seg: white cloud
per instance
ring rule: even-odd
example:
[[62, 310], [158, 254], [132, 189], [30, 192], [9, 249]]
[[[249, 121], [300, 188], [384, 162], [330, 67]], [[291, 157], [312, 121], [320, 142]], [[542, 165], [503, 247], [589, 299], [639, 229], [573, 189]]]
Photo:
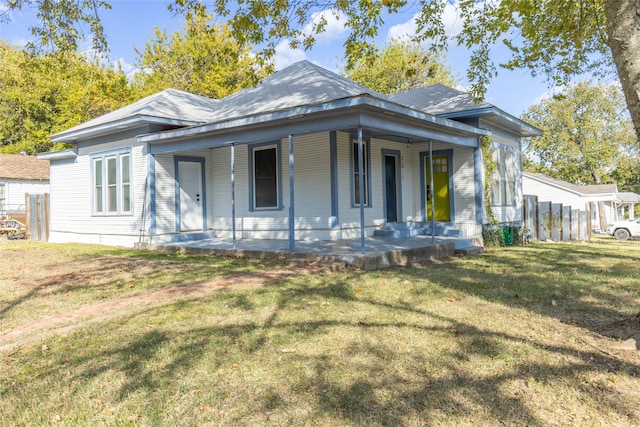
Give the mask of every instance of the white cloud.
[[274, 59], [274, 62], [276, 70], [280, 70], [292, 64], [306, 59], [306, 55], [305, 51], [299, 48], [292, 49], [289, 44], [289, 40], [284, 40], [280, 41], [276, 47], [276, 51]]
[[122, 70], [125, 75], [129, 78], [133, 77], [136, 74], [141, 71], [141, 70], [131, 63], [128, 63], [124, 58], [120, 58], [112, 62], [113, 67], [116, 68], [119, 66]]
[[[345, 25], [347, 20], [345, 15], [342, 13], [337, 13], [331, 9], [327, 9], [322, 11], [314, 13], [312, 16], [311, 22], [304, 27], [302, 31], [304, 35], [314, 35], [317, 45], [330, 45], [335, 43], [336, 41], [344, 39], [347, 32]], [[313, 34], [313, 25], [318, 23], [323, 17], [327, 22], [323, 32], [319, 34]]]
[[[459, 16], [458, 11], [457, 0], [456, 2], [447, 4], [442, 14], [442, 21], [444, 25], [445, 34], [449, 40], [461, 32], [462, 28], [462, 21]], [[417, 13], [413, 15], [411, 19], [403, 23], [392, 26], [387, 33], [387, 40], [394, 38], [402, 39], [411, 37], [417, 33], [417, 25], [416, 21], [419, 14]]]

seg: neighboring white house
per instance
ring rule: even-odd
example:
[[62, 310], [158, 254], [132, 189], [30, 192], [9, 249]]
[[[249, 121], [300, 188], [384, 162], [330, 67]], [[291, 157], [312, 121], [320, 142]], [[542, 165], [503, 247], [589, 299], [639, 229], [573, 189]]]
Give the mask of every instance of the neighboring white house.
[[620, 204], [618, 208], [618, 218], [621, 219], [627, 218], [628, 219], [635, 219], [635, 215], [634, 212], [635, 206], [640, 204], [640, 195], [636, 193], [630, 192], [618, 192], [618, 199], [620, 200]]
[[167, 90], [52, 136], [52, 141], [75, 144], [72, 150], [39, 155], [51, 162], [50, 242], [70, 241], [125, 245], [141, 242], [154, 243], [215, 236], [245, 238], [337, 240], [373, 234], [385, 224], [422, 223], [433, 220], [458, 230], [461, 236], [478, 237], [485, 222], [483, 157], [479, 139], [490, 135], [498, 171], [492, 191], [493, 211], [501, 222], [522, 221], [521, 138], [539, 134], [535, 128], [488, 103], [474, 104], [468, 94], [438, 85], [390, 96], [380, 94], [304, 60], [272, 75], [255, 88], [244, 90], [218, 101], [175, 90]]
[[25, 212], [25, 194], [43, 194], [49, 192], [49, 162], [46, 160], [41, 160], [34, 156], [7, 154], [0, 154], [0, 217], [11, 216], [22, 216]]
[[540, 202], [544, 201], [563, 204], [565, 206], [570, 206], [574, 209], [591, 212], [591, 220], [593, 228], [600, 229], [598, 202], [603, 202], [606, 221], [608, 223], [618, 219], [618, 208], [620, 204], [616, 184], [577, 185], [539, 173], [523, 172], [523, 190], [525, 195], [537, 195]]

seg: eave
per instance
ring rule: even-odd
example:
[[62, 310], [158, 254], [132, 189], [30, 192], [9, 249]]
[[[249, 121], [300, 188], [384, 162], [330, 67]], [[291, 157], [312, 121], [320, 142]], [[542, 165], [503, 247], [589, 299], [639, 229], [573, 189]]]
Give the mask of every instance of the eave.
[[173, 119], [147, 115], [137, 115], [114, 121], [76, 130], [63, 131], [50, 137], [52, 142], [57, 142], [74, 143], [81, 139], [95, 137], [106, 134], [108, 134], [142, 125], [155, 124], [184, 127], [196, 125], [201, 122], [191, 120]]
[[60, 160], [73, 159], [77, 158], [78, 154], [76, 149], [70, 149], [66, 150], [41, 153], [37, 154], [37, 159], [47, 160], [51, 161], [52, 160]]
[[428, 140], [437, 140], [465, 146], [477, 147], [479, 135], [490, 135], [491, 132], [458, 122], [418, 111], [368, 95], [353, 97], [312, 105], [230, 119], [196, 126], [140, 136], [137, 141], [150, 143], [150, 153], [156, 153], [219, 146], [234, 143], [248, 143], [260, 140], [278, 139], [290, 134], [294, 135], [334, 130], [348, 130], [363, 126], [372, 136], [395, 138], [404, 142], [420, 142]]
[[466, 117], [480, 117], [499, 126], [516, 132], [522, 137], [529, 137], [538, 136], [542, 134], [541, 130], [507, 113], [496, 107], [485, 107], [472, 110], [468, 110], [442, 114], [439, 116], [444, 118], [454, 119]]

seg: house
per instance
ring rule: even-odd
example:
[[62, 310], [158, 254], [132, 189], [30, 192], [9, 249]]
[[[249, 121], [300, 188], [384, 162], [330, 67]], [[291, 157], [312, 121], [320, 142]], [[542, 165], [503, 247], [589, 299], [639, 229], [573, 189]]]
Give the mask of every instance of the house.
[[597, 229], [601, 229], [599, 202], [602, 202], [605, 225], [610, 222], [618, 219], [618, 209], [620, 202], [616, 184], [581, 185], [577, 185], [539, 173], [522, 172], [524, 194], [537, 196], [539, 200], [562, 204], [584, 212], [590, 212], [592, 226]]
[[23, 222], [25, 213], [25, 194], [43, 194], [49, 192], [49, 161], [39, 159], [34, 156], [7, 154], [0, 154], [0, 217], [11, 216]]
[[620, 202], [618, 209], [618, 219], [635, 219], [635, 215], [634, 211], [636, 205], [640, 205], [640, 195], [636, 193], [632, 192], [618, 192], [618, 198]]
[[521, 138], [538, 134], [539, 130], [488, 103], [474, 104], [469, 94], [439, 85], [390, 96], [382, 95], [304, 60], [274, 74], [258, 85], [217, 101], [170, 89], [52, 136], [52, 141], [73, 144], [73, 149], [40, 155], [51, 162], [51, 209], [50, 242], [70, 241], [122, 245], [168, 242], [213, 237], [240, 239], [285, 239], [293, 249], [296, 241], [355, 239], [386, 232], [404, 235], [437, 232], [480, 238], [483, 224], [487, 222], [483, 193], [485, 176], [480, 138], [491, 137], [493, 158], [498, 168], [492, 190], [493, 211], [501, 222], [521, 222]]

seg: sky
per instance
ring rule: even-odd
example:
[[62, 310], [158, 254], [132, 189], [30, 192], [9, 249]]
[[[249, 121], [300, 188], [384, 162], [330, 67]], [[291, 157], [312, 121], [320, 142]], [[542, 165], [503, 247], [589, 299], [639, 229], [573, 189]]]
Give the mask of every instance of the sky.
[[[155, 27], [166, 30], [168, 34], [182, 29], [183, 19], [167, 10], [168, 0], [111, 0], [112, 10], [104, 10], [100, 16], [104, 26], [110, 50], [109, 55], [112, 62], [120, 62], [126, 72], [133, 72], [137, 55], [133, 47], [143, 50], [152, 35]], [[499, 69], [498, 75], [489, 85], [485, 100], [515, 116], [520, 116], [530, 106], [540, 101], [551, 89], [541, 77], [531, 77], [528, 70], [511, 71]], [[318, 36], [316, 45], [309, 51], [289, 49], [287, 41], [279, 43], [275, 60], [277, 70], [300, 60], [308, 60], [335, 72], [340, 72], [344, 64], [342, 44], [347, 34], [341, 21], [330, 19], [327, 32]], [[23, 46], [32, 38], [28, 29], [35, 21], [33, 10], [13, 11], [10, 22], [0, 22], [0, 39], [12, 45]], [[416, 30], [413, 19], [414, 11], [405, 10], [395, 15], [387, 17], [384, 25], [380, 29], [376, 43], [381, 46], [392, 37], [398, 37]], [[446, 56], [447, 63], [460, 80], [463, 87], [469, 84], [464, 77], [470, 55], [465, 49], [451, 44]], [[444, 15], [447, 34], [454, 34], [459, 28], [460, 23], [456, 16], [455, 7], [450, 5]], [[507, 57], [506, 48], [497, 50], [496, 62], [504, 61]]]

